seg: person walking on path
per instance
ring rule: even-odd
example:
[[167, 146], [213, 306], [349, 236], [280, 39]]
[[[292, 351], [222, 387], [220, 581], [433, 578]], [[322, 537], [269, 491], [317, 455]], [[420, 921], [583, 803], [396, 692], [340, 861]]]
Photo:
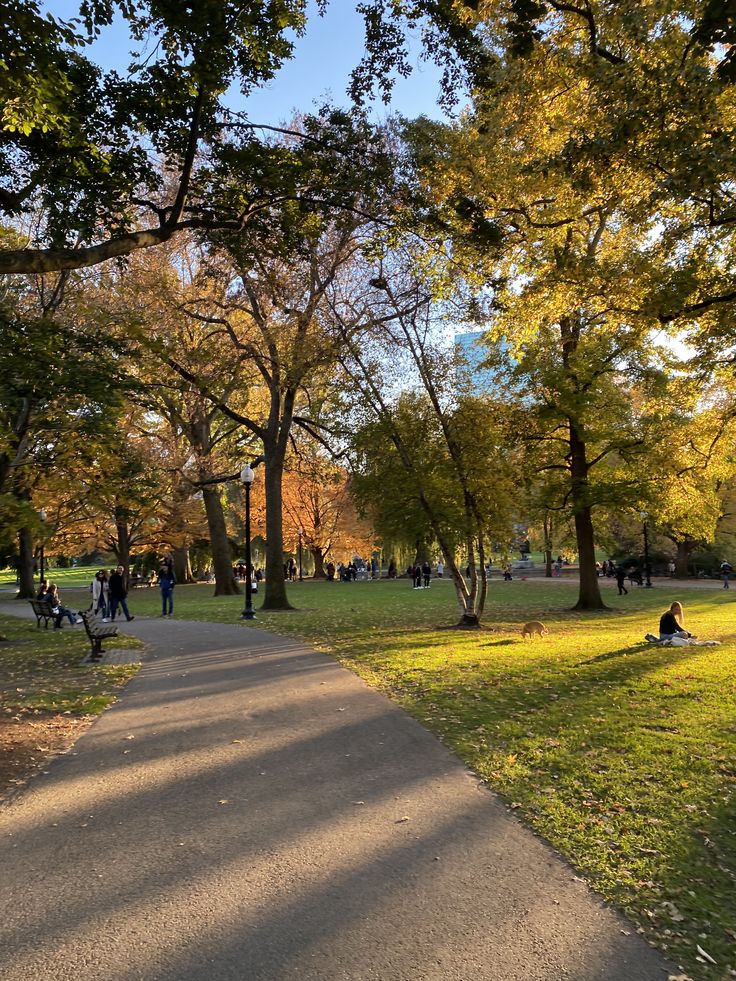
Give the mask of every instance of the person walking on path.
[[102, 616], [103, 622], [107, 622], [109, 615], [109, 584], [107, 574], [103, 569], [96, 573], [91, 585], [92, 597], [92, 609], [95, 614]]
[[431, 566], [428, 560], [425, 560], [422, 566], [422, 570], [423, 582], [424, 588], [429, 588], [431, 579]]
[[732, 568], [729, 562], [725, 560], [721, 564], [720, 569], [721, 575], [723, 579], [724, 584], [723, 589], [730, 589], [729, 582], [729, 577], [732, 571]]
[[122, 565], [118, 565], [115, 571], [110, 575], [109, 582], [110, 614], [110, 619], [115, 622], [118, 606], [120, 606], [125, 616], [127, 621], [131, 621], [135, 618], [129, 612], [126, 601], [127, 591], [125, 582], [124, 569]]
[[161, 617], [173, 616], [173, 594], [176, 581], [173, 571], [166, 566], [160, 568], [158, 580], [161, 593], [162, 603], [162, 610]]
[[616, 569], [615, 575], [618, 588], [618, 595], [627, 595], [628, 591], [624, 585], [626, 576], [626, 572], [622, 566], [617, 566]]

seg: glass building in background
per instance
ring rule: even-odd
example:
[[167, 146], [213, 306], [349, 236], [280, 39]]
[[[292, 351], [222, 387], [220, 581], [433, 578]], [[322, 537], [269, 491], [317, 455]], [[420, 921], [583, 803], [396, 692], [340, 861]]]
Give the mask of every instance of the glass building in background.
[[475, 395], [486, 394], [492, 394], [498, 388], [497, 381], [497, 371], [482, 367], [483, 361], [487, 358], [488, 350], [482, 339], [484, 331], [456, 332], [454, 341], [456, 357], [458, 357], [457, 380], [459, 387], [467, 384]]

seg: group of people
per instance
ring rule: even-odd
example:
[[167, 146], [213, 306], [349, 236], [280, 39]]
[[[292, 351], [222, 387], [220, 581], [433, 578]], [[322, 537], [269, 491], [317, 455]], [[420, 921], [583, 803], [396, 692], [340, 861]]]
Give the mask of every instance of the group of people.
[[47, 579], [43, 579], [36, 594], [36, 600], [48, 603], [54, 616], [54, 628], [61, 629], [64, 617], [68, 618], [70, 624], [74, 625], [82, 622], [82, 617], [63, 605], [61, 599], [60, 593], [57, 585]]
[[407, 575], [411, 578], [414, 589], [425, 588], [429, 588], [431, 583], [432, 569], [428, 559], [421, 564], [417, 563], [407, 569]]
[[[124, 567], [119, 565], [114, 571], [99, 570], [95, 575], [90, 585], [92, 613], [101, 618], [103, 622], [115, 621], [119, 607], [128, 622], [136, 618], [128, 610], [127, 599], [128, 591]], [[162, 617], [173, 616], [173, 599], [176, 580], [173, 568], [173, 560], [169, 558], [163, 561], [155, 578], [160, 589], [162, 602]]]
[[94, 614], [101, 617], [104, 622], [115, 621], [119, 607], [126, 618], [130, 622], [134, 617], [130, 614], [127, 604], [127, 585], [123, 565], [118, 565], [115, 570], [111, 570], [108, 574], [107, 570], [99, 570], [92, 581], [90, 589], [92, 595], [91, 610]]
[[[101, 617], [103, 622], [114, 621], [119, 607], [129, 622], [134, 619], [127, 607], [127, 589], [123, 566], [118, 566], [112, 571], [101, 570], [97, 572], [90, 586], [91, 598], [90, 609], [92, 613]], [[54, 627], [60, 629], [65, 616], [72, 625], [82, 622], [81, 614], [75, 613], [62, 603], [58, 586], [45, 578], [41, 583], [35, 599], [49, 603], [55, 618]]]
[[366, 559], [354, 558], [347, 563], [338, 562], [336, 566], [333, 561], [328, 562], [325, 569], [327, 581], [355, 582], [359, 577], [369, 580], [375, 580], [380, 579], [380, 568], [376, 558]]
[[[129, 623], [136, 618], [129, 611], [127, 603], [128, 591], [124, 567], [120, 565], [113, 570], [100, 570], [96, 572], [89, 588], [91, 595], [89, 611], [104, 622], [116, 621], [119, 609]], [[36, 594], [36, 599], [49, 603], [54, 617], [54, 628], [61, 628], [65, 617], [73, 625], [83, 622], [80, 614], [63, 605], [58, 586], [53, 582], [43, 579]], [[164, 560], [155, 579], [161, 592], [162, 606], [161, 617], [173, 616], [173, 598], [176, 579], [173, 569], [173, 560]]]

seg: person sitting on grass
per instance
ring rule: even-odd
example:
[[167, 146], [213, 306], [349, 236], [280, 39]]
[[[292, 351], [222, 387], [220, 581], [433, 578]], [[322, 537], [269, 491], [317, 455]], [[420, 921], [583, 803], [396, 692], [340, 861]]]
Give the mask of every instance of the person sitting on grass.
[[679, 601], [674, 601], [669, 608], [660, 618], [659, 631], [659, 641], [671, 640], [675, 637], [686, 638], [690, 638], [694, 636], [686, 630], [684, 626], [684, 613], [682, 605]]

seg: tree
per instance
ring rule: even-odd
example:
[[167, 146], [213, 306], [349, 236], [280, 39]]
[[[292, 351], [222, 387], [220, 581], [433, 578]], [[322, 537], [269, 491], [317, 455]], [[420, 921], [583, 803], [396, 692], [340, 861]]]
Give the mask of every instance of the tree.
[[688, 577], [691, 557], [695, 551], [713, 543], [719, 523], [724, 514], [724, 495], [733, 477], [736, 464], [732, 384], [713, 384], [704, 389], [700, 385], [692, 386], [689, 399], [682, 395], [678, 400], [680, 412], [663, 423], [660, 441], [648, 458], [649, 479], [641, 504], [660, 533], [674, 544], [676, 572], [678, 579]]
[[[174, 333], [147, 339], [142, 331], [141, 338], [164, 364], [197, 390], [223, 416], [248, 432], [258, 448], [256, 455], [263, 458], [266, 501], [266, 608], [288, 608], [282, 569], [283, 533], [282, 479], [293, 425], [312, 431], [310, 398], [325, 386], [338, 355], [339, 337], [328, 328], [324, 313], [328, 295], [338, 291], [340, 280], [360, 246], [357, 217], [326, 221], [297, 214], [285, 217], [283, 226], [249, 230], [249, 234], [226, 241], [194, 275], [180, 315], [187, 316], [204, 329], [196, 348], [178, 343]], [[208, 484], [200, 479], [203, 492]]]
[[[269, 81], [293, 52], [293, 37], [305, 32], [307, 0], [282, 0], [257, 7], [244, 0], [200, 0], [196, 5], [156, 4], [143, 0], [115, 3], [91, 0], [80, 3], [80, 17], [65, 21], [42, 10], [38, 0], [1, 0], [0, 13], [5, 29], [0, 78], [5, 138], [0, 156], [0, 209], [17, 222], [34, 226], [26, 246], [0, 248], [0, 273], [44, 272], [84, 267], [159, 245], [185, 230], [241, 229], [287, 201], [317, 211], [332, 207], [350, 207], [357, 158], [354, 142], [300, 132], [295, 145], [277, 148], [256, 134], [271, 127], [262, 127], [227, 107], [227, 91], [235, 81], [245, 94]], [[379, 29], [375, 13], [365, 4], [367, 60], [357, 75], [353, 92], [365, 95], [374, 80], [390, 91], [397, 41], [403, 34], [398, 17], [388, 35]], [[111, 24], [116, 13], [122, 16], [135, 46], [128, 73], [104, 72], [85, 55], [85, 47]], [[470, 27], [449, 13], [436, 24], [434, 52], [454, 77], [462, 70], [444, 53], [458, 45], [479, 50]], [[306, 184], [299, 176], [301, 152], [330, 159], [322, 168], [325, 179], [319, 186]]]
[[[448, 370], [447, 347], [437, 343], [437, 317], [443, 309], [432, 305], [427, 283], [415, 278], [413, 254], [399, 250], [384, 259], [382, 275], [373, 280], [379, 292], [366, 311], [356, 304], [332, 312], [343, 333], [343, 366], [355, 389], [365, 393], [367, 406], [378, 422], [384, 438], [384, 453], [391, 453], [403, 469], [410, 493], [423, 511], [455, 585], [463, 626], [478, 626], [484, 607], [487, 587], [486, 562], [489, 541], [508, 539], [508, 503], [511, 499], [509, 456], [504, 453], [498, 421], [491, 405], [458, 393], [454, 372]], [[350, 333], [356, 320], [367, 316], [371, 329], [366, 335]], [[470, 574], [468, 583], [459, 566], [457, 553], [460, 542]], [[408, 388], [413, 382], [414, 392], [396, 398], [391, 389]], [[356, 447], [359, 453], [370, 458], [370, 445], [362, 440]], [[383, 475], [373, 472], [374, 481]]]
[[[684, 183], [676, 194], [658, 172], [630, 153], [630, 131], [621, 129], [631, 105], [646, 105], [660, 122], [673, 104], [659, 91], [649, 92], [645, 37], [671, 67], [689, 37], [684, 22], [669, 24], [660, 34], [661, 4], [643, 3], [635, 18], [617, 4], [485, 4], [479, 16], [498, 35], [497, 58], [484, 85], [475, 90], [473, 108], [460, 123], [448, 127], [421, 121], [409, 128], [412, 191], [425, 229], [442, 234], [442, 245], [469, 282], [468, 312], [493, 326], [488, 338], [511, 351], [505, 370], [514, 372], [517, 400], [528, 405], [529, 438], [561, 441], [565, 455], [550, 466], [565, 468], [569, 479], [566, 497], [574, 520], [581, 571], [580, 608], [602, 606], [595, 568], [593, 512], [611, 497], [605, 486], [596, 488], [595, 468], [607, 461], [643, 453], [662, 417], [658, 407], [648, 419], [636, 413], [631, 401], [639, 388], [649, 406], [665, 379], [659, 367], [667, 362], [666, 352], [653, 356], [653, 342], [674, 307], [696, 288], [724, 280], [724, 234], [709, 236], [687, 225], [700, 205], [693, 197], [686, 209]], [[683, 94], [685, 117], [695, 116], [697, 101], [706, 94], [712, 102], [721, 85], [710, 72], [701, 86], [697, 78], [705, 55], [701, 52], [685, 70], [691, 87]], [[667, 150], [682, 163], [681, 148], [667, 147], [644, 113], [632, 125], [654, 158]], [[628, 468], [629, 491], [638, 485], [632, 466]], [[656, 76], [671, 96], [672, 90], [656, 65]]]
[[[233, 151], [231, 135], [238, 121], [224, 106], [223, 95], [236, 78], [245, 93], [269, 80], [294, 50], [289, 32], [303, 33], [305, 0], [285, 0], [254, 11], [251, 3], [208, 0], [193, 6], [92, 2], [81, 4], [81, 20], [65, 22], [41, 10], [37, 0], [21, 3], [5, 0], [0, 7], [7, 33], [2, 78], [5, 137], [0, 171], [5, 183], [0, 205], [10, 215], [42, 214], [41, 228], [33, 237], [35, 248], [9, 249], [0, 253], [0, 272], [36, 272], [82, 267], [165, 242], [182, 229], [194, 227], [239, 227], [251, 216], [249, 206], [223, 214], [213, 199], [211, 178]], [[127, 76], [102, 71], [84, 55], [84, 47], [111, 23], [118, 10], [137, 45]], [[259, 145], [248, 127], [242, 151], [257, 174]], [[272, 190], [258, 201], [263, 206]]]
[[325, 563], [328, 557], [344, 551], [352, 555], [375, 550], [373, 531], [356, 512], [352, 483], [345, 469], [332, 460], [323, 447], [308, 438], [295, 438], [296, 451], [287, 459], [283, 489], [284, 538], [296, 549], [301, 536], [302, 545], [310, 552], [314, 565], [314, 578], [325, 578]]
[[63, 304], [66, 284], [63, 278], [52, 283], [16, 281], [6, 292], [5, 303], [0, 306], [0, 504], [6, 535], [11, 527], [19, 538], [20, 564], [20, 597], [33, 596], [34, 537], [42, 533], [36, 512], [43, 508], [34, 498], [39, 497], [50, 474], [62, 472], [68, 487], [78, 481], [92, 463], [95, 442], [109, 435], [114, 414], [130, 381], [114, 344], [101, 349], [97, 337], [79, 322], [78, 293]]

